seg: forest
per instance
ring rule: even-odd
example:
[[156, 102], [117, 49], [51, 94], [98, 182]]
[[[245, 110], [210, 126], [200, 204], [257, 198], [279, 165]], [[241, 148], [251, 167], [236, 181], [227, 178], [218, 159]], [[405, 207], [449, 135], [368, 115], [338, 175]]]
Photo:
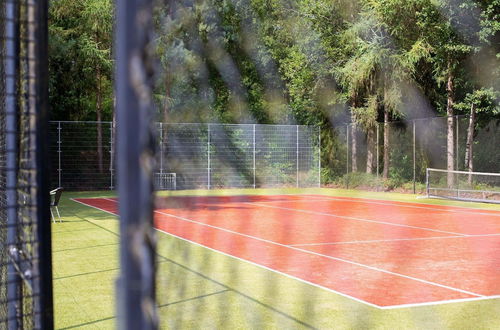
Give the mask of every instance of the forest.
[[[381, 127], [381, 177], [389, 178], [391, 142], [388, 123], [442, 116], [446, 122], [440, 133], [446, 136], [446, 169], [474, 169], [472, 148], [476, 131], [491, 121], [500, 119], [500, 0], [181, 0], [157, 2], [155, 13], [156, 34], [151, 48], [156, 60], [151, 65], [156, 84], [155, 99], [158, 121], [172, 123], [240, 123], [313, 125], [321, 127], [321, 156], [324, 183], [337, 176], [340, 150], [340, 137], [335, 129], [350, 124], [351, 132], [362, 131], [366, 137], [366, 162], [361, 171], [370, 174], [374, 171], [374, 148], [376, 127]], [[112, 0], [59, 0], [51, 2], [49, 16], [50, 103], [52, 120], [75, 120], [112, 121], [114, 104], [113, 87], [114, 65], [113, 43], [114, 9]], [[458, 167], [454, 116], [467, 116], [466, 149]], [[357, 134], [351, 133], [351, 172], [359, 172], [355, 152]], [[98, 144], [102, 133], [97, 125]]]

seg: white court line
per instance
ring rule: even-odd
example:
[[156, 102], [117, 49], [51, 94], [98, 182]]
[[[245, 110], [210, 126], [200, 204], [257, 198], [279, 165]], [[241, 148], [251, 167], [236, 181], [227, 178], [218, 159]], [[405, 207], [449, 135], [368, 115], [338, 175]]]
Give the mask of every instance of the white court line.
[[[363, 264], [348, 260], [326, 255], [311, 251], [283, 244], [254, 236], [241, 233], [224, 228], [208, 224], [183, 217], [155, 210], [154, 212], [163, 215], [199, 225], [215, 229], [236, 235], [246, 237], [251, 239], [286, 248], [317, 256], [350, 264], [369, 269], [416, 281], [427, 284], [471, 295], [478, 297], [485, 297], [483, 295], [460, 289], [429, 281], [406, 275]], [[109, 199], [105, 199], [116, 203], [116, 201]]]
[[459, 238], [470, 238], [481, 237], [500, 236], [500, 234], [481, 234], [479, 235], [453, 236], [438, 236], [432, 237], [410, 238], [393, 239], [379, 240], [367, 240], [345, 241], [333, 242], [315, 243], [293, 244], [289, 244], [289, 246], [316, 246], [331, 245], [354, 244], [370, 243], [387, 242], [407, 241], [428, 240], [438, 239]]
[[[435, 207], [436, 206], [435, 204], [423, 203], [412, 203], [415, 204], [420, 204], [424, 205], [435, 206], [433, 207], [429, 207], [413, 205], [407, 205], [411, 202], [406, 202], [400, 201], [396, 203], [380, 199], [372, 198], [368, 199], [364, 198], [357, 198], [351, 197], [337, 198], [333, 196], [319, 195], [307, 195], [295, 194], [292, 196], [302, 196], [305, 198], [299, 201], [307, 201], [310, 199], [304, 199], [308, 196], [317, 196], [316, 198], [322, 197], [326, 201], [332, 200], [364, 203], [405, 207], [408, 208], [413, 208], [430, 210], [434, 210], [446, 212], [464, 213], [468, 213], [476, 215], [484, 215], [491, 216], [500, 217], [500, 211], [495, 210], [491, 209], [473, 208], [461, 206], [447, 205], [442, 205], [443, 207], [458, 208], [458, 210], [441, 208]], [[474, 210], [485, 211], [492, 211], [498, 213], [489, 213], [477, 212]], [[276, 201], [266, 201], [269, 202], [278, 202]], [[286, 202], [290, 202], [293, 200], [285, 201]]]
[[[485, 296], [472, 293], [465, 293], [478, 296], [474, 298], [469, 298], [455, 299], [421, 303], [407, 304], [384, 306], [377, 305], [360, 299], [314, 283], [293, 276], [259, 264], [220, 251], [201, 244], [155, 228], [157, 230], [171, 236], [194, 244], [210, 250], [227, 256], [259, 267], [302, 282], [348, 298], [367, 305], [380, 309], [394, 309], [412, 307], [421, 306], [425, 306], [458, 302], [463, 302], [495, 299], [500, 298], [500, 295], [489, 296]], [[81, 202], [74, 199], [70, 199], [73, 201], [89, 207], [94, 208], [117, 217], [117, 214], [92, 205]], [[117, 203], [118, 201], [106, 198], [103, 199]], [[307, 250], [297, 249], [307, 253]], [[178, 216], [168, 215], [175, 218]], [[271, 242], [271, 243], [281, 245], [280, 243], [275, 243]], [[438, 287], [442, 285], [436, 283]], [[454, 287], [449, 289], [454, 290]], [[369, 265], [364, 267], [370, 267]], [[191, 222], [195, 221], [189, 220]]]
[[394, 223], [375, 220], [371, 220], [357, 217], [345, 216], [328, 213], [319, 212], [300, 209], [282, 207], [276, 206], [264, 205], [257, 202], [241, 202], [247, 204], [270, 208], [280, 209], [311, 214], [315, 215], [319, 215], [346, 219], [364, 222], [382, 224], [400, 227], [404, 227], [408, 228], [417, 229], [435, 232], [443, 233], [460, 236], [468, 236], [465, 234], [454, 232], [440, 230], [424, 227], [407, 225]]
[[286, 248], [321, 257], [346, 263], [354, 265], [376, 271], [389, 274], [400, 277], [428, 284], [471, 295], [478, 297], [484, 297], [483, 295], [452, 287], [429, 281], [386, 270], [379, 268], [359, 263], [344, 259], [326, 255], [311, 251], [295, 247], [290, 246], [265, 239], [241, 233], [220, 227], [211, 225], [205, 223], [174, 215], [159, 211], [155, 211], [156, 213], [171, 217], [188, 222], [207, 227], [230, 233], [236, 235], [246, 237], [251, 239]]

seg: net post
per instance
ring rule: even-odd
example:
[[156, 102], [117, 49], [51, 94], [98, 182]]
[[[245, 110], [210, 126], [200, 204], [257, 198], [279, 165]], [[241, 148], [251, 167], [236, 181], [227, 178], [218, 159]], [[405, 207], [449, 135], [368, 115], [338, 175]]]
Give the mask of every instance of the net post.
[[256, 186], [256, 124], [253, 124], [253, 187], [255, 190]]
[[426, 188], [427, 198], [431, 197], [430, 196], [430, 183], [429, 181], [430, 177], [429, 172], [429, 168], [426, 168]]
[[210, 190], [211, 188], [211, 155], [210, 151], [211, 139], [211, 129], [210, 124], [207, 124], [207, 189]]
[[154, 109], [152, 100], [154, 64], [153, 60], [155, 49], [153, 43], [153, 0], [129, 0], [116, 2], [116, 28], [115, 32], [116, 68], [115, 76], [117, 129], [117, 159], [120, 226], [120, 273], [117, 283], [117, 316], [119, 329], [140, 329], [149, 330], [158, 328], [155, 292], [155, 235], [153, 227], [153, 208], [154, 200], [153, 189], [154, 153], [155, 135], [151, 126]]
[[299, 125], [296, 125], [296, 186], [298, 189], [299, 185]]
[[413, 120], [413, 194], [416, 194], [416, 127], [415, 120]]
[[58, 187], [62, 187], [62, 177], [61, 158], [61, 152], [62, 154], [61, 147], [62, 142], [61, 137], [61, 132], [62, 128], [61, 125], [61, 121], [58, 121], [58, 128], [57, 126], [58, 134], [58, 142], [57, 140], [58, 148], [58, 152], [57, 150], [58, 156], [58, 170], [57, 168], [58, 174]]

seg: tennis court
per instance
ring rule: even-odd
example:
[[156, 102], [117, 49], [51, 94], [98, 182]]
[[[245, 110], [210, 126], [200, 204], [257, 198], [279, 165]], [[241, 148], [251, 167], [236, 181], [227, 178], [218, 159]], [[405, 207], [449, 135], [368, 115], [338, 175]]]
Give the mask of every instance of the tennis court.
[[[451, 206], [354, 198], [302, 194], [298, 195], [174, 197], [157, 197], [154, 226], [162, 232], [324, 289], [381, 309], [500, 298], [500, 211]], [[113, 214], [118, 214], [118, 201], [114, 198], [78, 198], [76, 202]]]

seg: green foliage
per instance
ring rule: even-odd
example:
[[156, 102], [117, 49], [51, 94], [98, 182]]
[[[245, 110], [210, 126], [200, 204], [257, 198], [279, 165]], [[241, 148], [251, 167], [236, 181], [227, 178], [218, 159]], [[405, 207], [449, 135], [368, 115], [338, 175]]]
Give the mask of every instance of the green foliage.
[[113, 89], [112, 85], [113, 65], [111, 52], [113, 19], [113, 9], [111, 0], [87, 0], [83, 1], [67, 0], [59, 0], [51, 2], [49, 10], [49, 94], [52, 111], [51, 118], [59, 120], [95, 120], [98, 102], [102, 102], [103, 120], [110, 120], [112, 116], [113, 102]]
[[[324, 182], [332, 182], [345, 172], [346, 153], [345, 138], [337, 130], [352, 120], [362, 130], [368, 132], [389, 112], [391, 119], [409, 119], [446, 113], [447, 100], [452, 99], [459, 114], [468, 114], [473, 103], [476, 107], [479, 121], [499, 115], [500, 47], [499, 0], [484, 1], [406, 0], [203, 0], [195, 1], [181, 0], [158, 5], [155, 10], [155, 20], [159, 66], [154, 94], [160, 119], [167, 118], [170, 122], [285, 123], [316, 125], [322, 127], [322, 177]], [[113, 9], [110, 0], [61, 0], [50, 3], [50, 95], [54, 119], [95, 119], [97, 95], [102, 94], [104, 119], [111, 119], [113, 105], [112, 82], [113, 63], [111, 56]], [[406, 168], [408, 161], [400, 150], [392, 150], [390, 175], [397, 186], [409, 178], [399, 167]], [[448, 92], [445, 85], [451, 80], [454, 89]], [[96, 71], [102, 72], [97, 80]]]

